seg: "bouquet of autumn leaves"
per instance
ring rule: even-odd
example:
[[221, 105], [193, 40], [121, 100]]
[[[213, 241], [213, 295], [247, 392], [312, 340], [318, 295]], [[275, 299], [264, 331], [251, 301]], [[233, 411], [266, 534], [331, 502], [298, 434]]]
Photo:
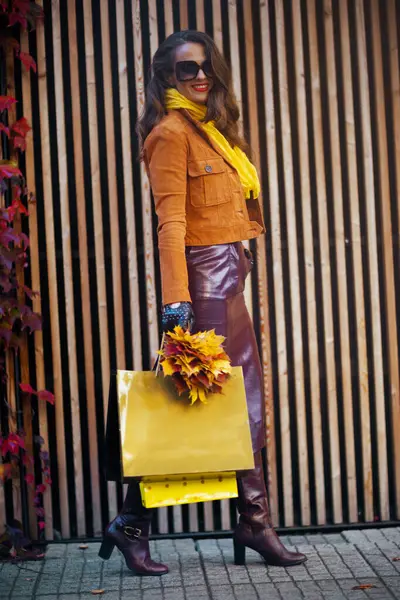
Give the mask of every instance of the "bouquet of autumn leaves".
[[211, 393], [221, 393], [224, 384], [231, 374], [231, 367], [230, 360], [222, 346], [225, 338], [216, 334], [214, 330], [200, 332], [192, 334], [178, 326], [173, 331], [165, 334], [163, 346], [159, 353], [161, 366], [165, 377], [171, 376], [173, 380], [179, 395], [189, 391], [189, 397], [192, 405], [198, 400], [205, 403], [207, 396]]

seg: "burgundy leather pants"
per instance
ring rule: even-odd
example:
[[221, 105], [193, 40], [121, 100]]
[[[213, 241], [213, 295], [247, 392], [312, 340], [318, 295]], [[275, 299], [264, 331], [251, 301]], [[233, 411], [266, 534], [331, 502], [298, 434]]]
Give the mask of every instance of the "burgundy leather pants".
[[245, 304], [244, 293], [245, 280], [252, 267], [251, 259], [247, 254], [241, 242], [208, 246], [191, 246], [186, 248], [186, 255], [189, 279], [189, 287], [196, 319], [195, 330], [204, 330], [215, 329], [216, 333], [226, 338], [225, 349], [234, 366], [242, 366], [243, 370], [251, 432], [254, 454], [265, 446], [265, 411], [263, 393], [262, 369], [253, 325]]

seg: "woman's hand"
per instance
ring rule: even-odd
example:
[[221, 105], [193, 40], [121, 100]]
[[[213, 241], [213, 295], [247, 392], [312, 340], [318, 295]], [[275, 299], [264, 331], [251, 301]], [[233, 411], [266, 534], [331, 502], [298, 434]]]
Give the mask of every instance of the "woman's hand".
[[191, 330], [194, 324], [194, 314], [191, 302], [177, 302], [179, 303], [168, 304], [163, 307], [162, 314], [162, 328], [163, 332], [173, 331], [174, 327], [181, 326], [182, 328]]

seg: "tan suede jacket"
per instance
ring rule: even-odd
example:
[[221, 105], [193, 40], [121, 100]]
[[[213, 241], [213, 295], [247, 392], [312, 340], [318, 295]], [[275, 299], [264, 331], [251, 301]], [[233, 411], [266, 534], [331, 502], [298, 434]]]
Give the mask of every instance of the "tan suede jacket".
[[158, 221], [158, 240], [162, 285], [163, 304], [191, 300], [188, 285], [188, 277], [185, 254], [185, 246], [202, 246], [234, 242], [255, 238], [264, 232], [264, 224], [258, 199], [251, 199], [246, 201], [237, 171], [224, 157], [220, 150], [186, 111], [171, 111], [152, 131], [145, 141], [143, 156], [153, 193]]

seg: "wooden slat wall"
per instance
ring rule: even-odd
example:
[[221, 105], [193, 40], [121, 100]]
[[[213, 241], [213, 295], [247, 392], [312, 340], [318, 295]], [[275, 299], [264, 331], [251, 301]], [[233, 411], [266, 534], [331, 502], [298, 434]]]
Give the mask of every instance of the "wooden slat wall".
[[[88, 0], [44, 0], [46, 24], [22, 40], [23, 49], [37, 55], [39, 78], [22, 74], [21, 99], [25, 115], [34, 122], [34, 136], [28, 140], [26, 171], [28, 184], [38, 195], [30, 217], [32, 287], [42, 291], [34, 306], [44, 314], [44, 331], [36, 334], [33, 360], [37, 388], [52, 387], [56, 395], [55, 409], [40, 405], [34, 433], [42, 435], [50, 452], [55, 486], [45, 497], [47, 538], [98, 535], [122, 501], [124, 488], [104, 482], [102, 448], [110, 371], [116, 368], [149, 369], [159, 344], [159, 275], [154, 214], [148, 180], [137, 158], [136, 120], [142, 109], [150, 60], [160, 42], [178, 27], [194, 26], [211, 34], [232, 65], [233, 87], [242, 108], [241, 127], [250, 144], [263, 184], [262, 200], [267, 229], [266, 236], [249, 245], [257, 256], [257, 267], [245, 293], [257, 332], [264, 372], [267, 424], [266, 469], [273, 522], [285, 527], [400, 519], [399, 359], [400, 307], [400, 193], [399, 4], [392, 0], [191, 0], [111, 0], [99, 3]], [[160, 510], [152, 530], [159, 533], [230, 530], [235, 512], [228, 502]], [[10, 489], [0, 490], [0, 512], [10, 516]], [[21, 514], [21, 502], [14, 496], [14, 514]]]

